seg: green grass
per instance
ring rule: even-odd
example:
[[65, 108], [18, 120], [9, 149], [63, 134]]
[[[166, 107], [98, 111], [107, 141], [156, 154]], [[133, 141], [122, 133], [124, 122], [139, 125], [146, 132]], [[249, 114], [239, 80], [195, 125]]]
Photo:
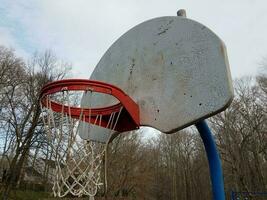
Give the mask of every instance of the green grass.
[[[51, 192], [34, 191], [32, 190], [21, 190], [17, 189], [19, 190], [12, 190], [9, 196], [8, 200], [67, 200], [71, 199], [76, 200], [87, 200], [90, 198], [88, 197], [81, 197], [83, 198], [74, 197], [56, 198], [52, 196]], [[96, 200], [102, 200], [105, 198], [103, 197], [101, 198], [96, 198]], [[1, 194], [0, 192], [0, 196], [1, 198]]]
[[51, 197], [51, 193], [45, 192], [41, 192], [26, 190], [25, 191], [21, 190], [12, 190], [8, 199], [13, 200], [40, 200]]

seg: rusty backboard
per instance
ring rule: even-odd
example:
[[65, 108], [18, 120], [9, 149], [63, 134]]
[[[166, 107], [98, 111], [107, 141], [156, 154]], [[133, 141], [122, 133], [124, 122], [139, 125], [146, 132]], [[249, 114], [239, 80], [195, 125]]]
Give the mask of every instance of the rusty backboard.
[[[224, 44], [217, 35], [205, 26], [195, 21], [181, 17], [172, 16], [156, 18], [142, 23], [134, 27], [119, 38], [107, 51], [103, 56], [95, 68], [90, 79], [103, 81], [118, 86], [132, 98], [140, 106], [140, 121], [142, 126], [148, 126], [153, 127], [165, 133], [172, 133], [196, 122], [201, 119], [211, 116], [225, 109], [231, 103], [233, 96], [233, 91], [226, 50]], [[108, 138], [108, 134], [102, 129], [95, 128], [95, 131], [91, 131], [91, 135], [82, 134], [82, 138], [89, 138], [104, 141]], [[102, 95], [92, 100], [92, 105], [97, 106], [111, 104], [113, 100], [107, 96]], [[83, 96], [82, 105], [86, 105], [88, 101], [87, 96]]]

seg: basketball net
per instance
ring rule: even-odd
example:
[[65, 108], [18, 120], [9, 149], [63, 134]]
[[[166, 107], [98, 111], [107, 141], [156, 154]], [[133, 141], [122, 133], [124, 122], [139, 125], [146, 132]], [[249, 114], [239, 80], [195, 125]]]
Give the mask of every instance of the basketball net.
[[[101, 124], [102, 115], [100, 114], [93, 119], [95, 119], [93, 123], [89, 123], [85, 122], [86, 117], [90, 121], [91, 116], [90, 105], [86, 109], [87, 113], [82, 109], [79, 119], [71, 118], [71, 99], [68, 91], [62, 91], [54, 95], [47, 95], [46, 100], [46, 104], [44, 107], [41, 103], [42, 114], [41, 114], [52, 155], [52, 159], [55, 163], [55, 173], [52, 191], [55, 197], [63, 197], [69, 194], [80, 197], [86, 195], [93, 199], [101, 185], [104, 185], [101, 181], [101, 165], [107, 144], [100, 143], [95, 141], [87, 140], [82, 139], [79, 135], [79, 131], [87, 131], [90, 135], [91, 127]], [[106, 128], [110, 130], [110, 137], [113, 133], [122, 109], [122, 106], [119, 112], [115, 112], [110, 115]], [[62, 106], [62, 112], [54, 112], [51, 106], [51, 100], [59, 102]], [[85, 91], [85, 93], [89, 93], [91, 97], [94, 91]], [[69, 108], [67, 114], [64, 110], [64, 106]]]

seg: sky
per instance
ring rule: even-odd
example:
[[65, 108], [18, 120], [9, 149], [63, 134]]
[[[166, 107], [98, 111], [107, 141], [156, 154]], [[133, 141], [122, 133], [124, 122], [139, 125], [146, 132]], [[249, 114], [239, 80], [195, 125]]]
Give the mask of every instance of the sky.
[[226, 44], [228, 53], [229, 61], [233, 78], [250, 75], [254, 75], [258, 73], [262, 64], [263, 59], [267, 57], [267, 0], [204, 0], [200, 1], [186, 0], [170, 0], [168, 1], [158, 0], [56, 0], [0, 0], [0, 44], [15, 49], [17, 54], [27, 60], [34, 52], [39, 51], [51, 50], [61, 59], [72, 64], [73, 76], [77, 78], [89, 78], [94, 68], [102, 56], [115, 40], [132, 27], [142, 22], [152, 18], [163, 16], [172, 16], [176, 15], [177, 10], [182, 8], [187, 10], [187, 17], [195, 20], [205, 25], [215, 32]]
[[[213, 30], [226, 44], [232, 77], [237, 78], [244, 76], [256, 75], [260, 70], [265, 57], [267, 61], [267, 0], [165, 0], [59, 0], [0, 0], [0, 44], [14, 49], [17, 55], [22, 57], [27, 60], [37, 51], [42, 52], [46, 50], [51, 50], [56, 54], [58, 58], [72, 64], [72, 74], [73, 78], [89, 78], [94, 68], [107, 49], [111, 46], [113, 42], [132, 27], [147, 20], [157, 17], [164, 16], [175, 16], [179, 9], [186, 9], [188, 18], [198, 21]], [[147, 128], [144, 132], [158, 132]]]

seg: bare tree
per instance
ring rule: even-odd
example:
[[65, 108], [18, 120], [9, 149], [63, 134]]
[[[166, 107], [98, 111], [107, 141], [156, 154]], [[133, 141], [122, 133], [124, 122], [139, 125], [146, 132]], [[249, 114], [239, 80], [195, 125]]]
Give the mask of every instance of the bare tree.
[[[46, 83], [53, 80], [59, 79], [64, 77], [66, 73], [66, 65], [59, 64], [57, 60], [49, 50], [43, 54], [36, 54], [28, 63], [18, 62], [14, 55], [11, 51], [3, 51], [7, 53], [6, 59], [12, 58], [13, 60], [17, 62], [3, 61], [5, 68], [3, 68], [4, 73], [1, 77], [8, 80], [3, 82], [4, 86], [1, 90], [5, 107], [1, 112], [1, 123], [8, 123], [10, 127], [7, 134], [12, 135], [14, 139], [14, 148], [9, 157], [10, 162], [6, 178], [3, 181], [4, 183], [2, 199], [7, 199], [10, 191], [18, 182], [21, 174], [22, 167], [26, 160], [32, 146], [34, 145], [35, 141], [43, 131], [40, 115], [41, 111], [39, 103], [39, 95], [41, 87]], [[8, 75], [5, 69], [12, 69]]]
[[221, 151], [224, 167], [224, 171], [227, 187], [237, 190], [252, 191], [266, 191], [266, 146], [267, 142], [266, 137], [266, 126], [267, 122], [266, 105], [261, 100], [262, 91], [252, 78], [244, 78], [235, 82], [235, 89], [236, 97], [230, 108], [226, 111], [216, 116], [212, 120], [218, 141], [218, 145]]
[[107, 195], [114, 198], [119, 197], [125, 197], [136, 196], [140, 198], [148, 198], [145, 196], [149, 193], [145, 190], [148, 189], [147, 184], [151, 179], [149, 167], [151, 167], [147, 163], [153, 158], [148, 155], [150, 153], [144, 149], [144, 145], [141, 141], [140, 133], [134, 133], [133, 132], [120, 135], [113, 141], [109, 148], [108, 161], [108, 193]]

